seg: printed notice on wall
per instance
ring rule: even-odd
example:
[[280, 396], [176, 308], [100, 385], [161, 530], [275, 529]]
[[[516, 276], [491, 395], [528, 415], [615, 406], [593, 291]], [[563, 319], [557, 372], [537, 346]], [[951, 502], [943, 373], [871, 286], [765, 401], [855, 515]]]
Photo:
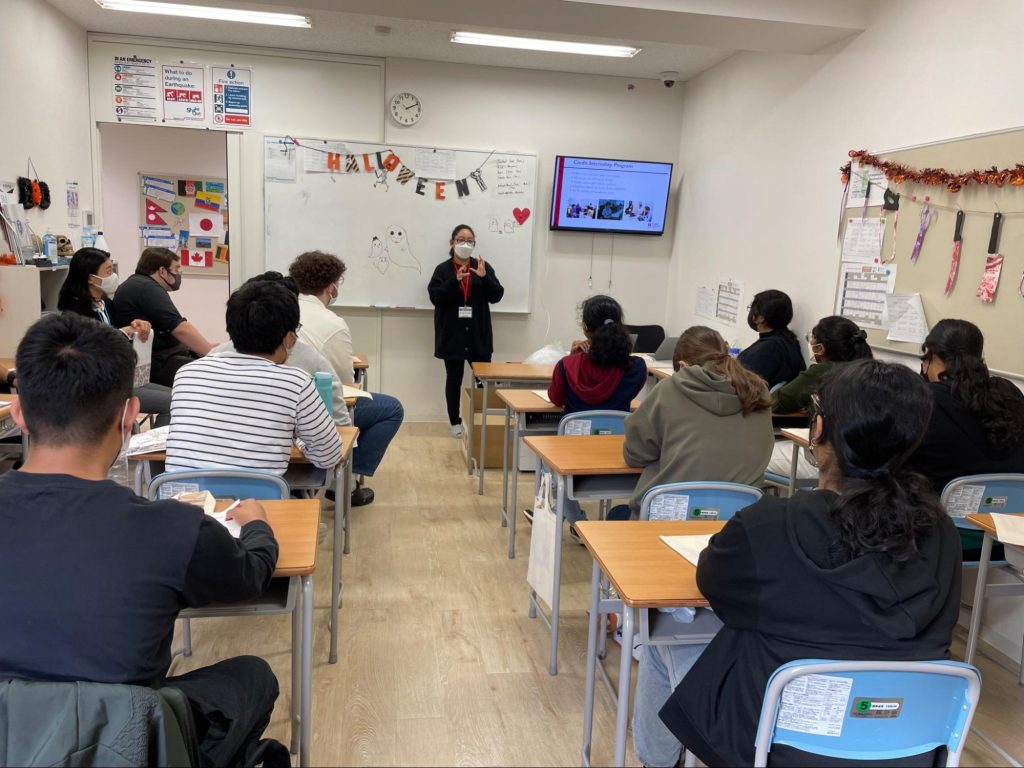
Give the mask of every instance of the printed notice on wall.
[[696, 288], [695, 315], [709, 319], [714, 319], [716, 315], [717, 293], [717, 288], [699, 285]]
[[715, 317], [719, 320], [735, 326], [739, 317], [742, 300], [742, 282], [734, 280], [719, 283], [717, 292]]
[[814, 674], [799, 678], [789, 683], [783, 690], [776, 728], [803, 733], [837, 737], [841, 736], [842, 727], [853, 682], [852, 678], [846, 678]]
[[252, 69], [246, 68], [211, 66], [210, 71], [212, 89], [211, 100], [214, 124], [235, 127], [252, 127]]
[[200, 65], [162, 65], [163, 117], [165, 122], [181, 122], [200, 123], [206, 120], [205, 105], [204, 68]]
[[135, 56], [121, 56], [115, 55], [113, 59], [112, 78], [112, 94], [114, 114], [120, 122], [139, 122], [156, 123], [159, 118], [160, 85], [159, 80], [159, 64], [155, 59]]
[[456, 176], [456, 152], [452, 150], [436, 149], [416, 149], [414, 167], [415, 174], [419, 177], [436, 180], [454, 180]]
[[841, 267], [841, 282], [837, 300], [836, 314], [852, 320], [863, 328], [885, 329], [887, 320], [886, 305], [886, 296], [894, 291], [897, 265], [868, 265], [856, 263], [852, 264], [844, 263]]
[[298, 148], [291, 139], [284, 137], [273, 137], [267, 136], [264, 141], [264, 171], [265, 181], [270, 181], [294, 183], [297, 177], [297, 152]]
[[860, 163], [852, 163], [850, 174], [850, 189], [846, 204], [848, 208], [855, 207], [863, 207], [866, 199], [869, 207], [882, 205], [884, 201], [884, 192], [889, 187], [883, 170], [875, 167], [861, 165]]
[[846, 224], [842, 247], [842, 262], [880, 263], [880, 256], [882, 247], [885, 222], [885, 218], [848, 218]]

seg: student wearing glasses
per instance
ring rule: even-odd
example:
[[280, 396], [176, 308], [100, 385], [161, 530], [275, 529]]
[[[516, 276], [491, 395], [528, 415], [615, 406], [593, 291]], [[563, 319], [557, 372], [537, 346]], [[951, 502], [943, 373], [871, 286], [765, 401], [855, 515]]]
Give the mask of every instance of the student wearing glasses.
[[793, 318], [793, 307], [790, 297], [784, 292], [772, 289], [757, 293], [748, 308], [748, 326], [759, 333], [759, 339], [740, 353], [737, 359], [746, 367], [763, 378], [770, 389], [793, 380], [806, 367], [797, 337], [788, 327]]
[[466, 362], [490, 362], [493, 351], [493, 338], [489, 305], [499, 302], [503, 297], [504, 289], [491, 266], [479, 255], [473, 259], [476, 242], [474, 230], [469, 225], [461, 224], [454, 228], [450, 241], [449, 257], [436, 267], [428, 286], [429, 297], [434, 307], [435, 357], [444, 360], [446, 372], [445, 392], [451, 435], [460, 439], [464, 433], [460, 415], [460, 390]]

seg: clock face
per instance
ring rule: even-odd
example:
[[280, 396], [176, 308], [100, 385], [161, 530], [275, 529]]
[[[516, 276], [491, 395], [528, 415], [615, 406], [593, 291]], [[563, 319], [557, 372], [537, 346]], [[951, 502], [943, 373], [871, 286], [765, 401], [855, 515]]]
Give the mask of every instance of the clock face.
[[406, 126], [410, 126], [414, 124], [420, 119], [422, 112], [422, 106], [418, 97], [411, 93], [407, 92], [403, 92], [397, 94], [392, 97], [390, 105], [390, 113], [393, 120], [400, 125]]

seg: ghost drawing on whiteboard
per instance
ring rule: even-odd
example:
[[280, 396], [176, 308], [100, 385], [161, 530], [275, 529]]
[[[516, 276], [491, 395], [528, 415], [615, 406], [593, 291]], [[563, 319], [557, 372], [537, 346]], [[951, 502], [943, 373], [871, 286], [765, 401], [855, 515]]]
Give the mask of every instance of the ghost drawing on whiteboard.
[[377, 236], [372, 237], [369, 258], [381, 275], [386, 274], [390, 267], [409, 269], [422, 273], [421, 265], [412, 252], [405, 228], [399, 225], [389, 225], [382, 238]]

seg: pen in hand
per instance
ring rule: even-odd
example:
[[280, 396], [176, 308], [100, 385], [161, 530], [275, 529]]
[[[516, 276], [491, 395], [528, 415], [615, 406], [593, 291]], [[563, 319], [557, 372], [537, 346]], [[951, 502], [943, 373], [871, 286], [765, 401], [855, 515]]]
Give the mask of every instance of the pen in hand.
[[229, 520], [233, 518], [231, 518], [230, 513], [241, 504], [241, 499], [236, 500], [224, 510], [225, 520]]

